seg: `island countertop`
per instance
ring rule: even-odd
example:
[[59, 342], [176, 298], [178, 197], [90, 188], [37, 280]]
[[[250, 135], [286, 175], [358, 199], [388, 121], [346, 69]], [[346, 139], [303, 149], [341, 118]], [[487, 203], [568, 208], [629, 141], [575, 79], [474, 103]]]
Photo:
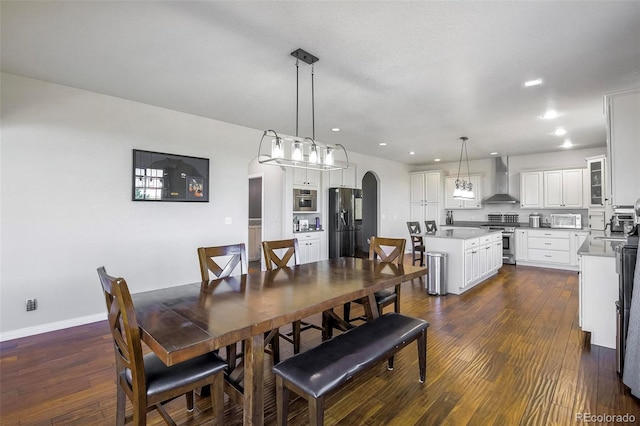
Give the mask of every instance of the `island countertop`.
[[489, 230], [473, 228], [456, 228], [452, 229], [441, 230], [431, 233], [418, 234], [425, 238], [435, 238], [458, 239], [465, 240], [479, 237], [502, 232], [498, 230]]
[[615, 257], [615, 247], [625, 242], [621, 241], [617, 241], [611, 240], [617, 238], [623, 238], [625, 235], [617, 234], [610, 234], [609, 232], [601, 231], [594, 231], [592, 230], [589, 236], [580, 247], [577, 251], [579, 255], [605, 257]]

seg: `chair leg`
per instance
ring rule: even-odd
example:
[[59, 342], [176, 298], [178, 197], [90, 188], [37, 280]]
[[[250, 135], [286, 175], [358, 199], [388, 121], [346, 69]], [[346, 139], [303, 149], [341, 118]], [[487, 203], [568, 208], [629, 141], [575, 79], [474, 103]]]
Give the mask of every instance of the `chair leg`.
[[311, 426], [322, 426], [324, 423], [324, 396], [317, 398], [309, 396], [309, 422]]
[[279, 333], [277, 329], [274, 336], [271, 341], [272, 350], [273, 364], [275, 365], [279, 363], [280, 362], [280, 358]]
[[393, 371], [394, 365], [394, 357], [392, 354], [392, 356], [388, 358], [388, 369], [389, 371]]
[[117, 397], [116, 426], [123, 426], [125, 422], [126, 397], [126, 394], [118, 382], [117, 385]]
[[300, 352], [301, 344], [301, 321], [294, 321], [292, 324], [293, 340], [294, 354], [298, 354]]
[[343, 307], [343, 317], [345, 321], [345, 322], [349, 323], [350, 321], [350, 309], [351, 303], [349, 302], [347, 303], [345, 303]]
[[221, 371], [214, 376], [214, 380], [211, 386], [211, 397], [212, 407], [216, 424], [220, 426], [224, 425], [224, 376]]
[[333, 336], [333, 329], [334, 327], [333, 322], [333, 318], [329, 315], [327, 311], [324, 311], [322, 315], [322, 341], [325, 341], [332, 338]]
[[425, 329], [422, 333], [417, 340], [418, 354], [419, 368], [420, 380], [419, 378], [420, 383], [424, 383], [426, 379], [426, 362], [427, 340], [427, 330]]
[[[146, 403], [142, 403], [141, 401], [136, 401], [138, 402], [133, 404], [133, 424], [137, 426], [145, 426], [146, 424], [147, 410]], [[156, 407], [161, 415], [162, 417], [162, 408], [159, 403]], [[160, 407], [160, 409], [157, 408]]]
[[276, 393], [277, 415], [277, 426], [286, 426], [287, 422], [288, 415], [289, 395], [289, 389], [284, 386], [284, 382], [282, 376], [276, 376]]
[[193, 390], [188, 392], [185, 395], [186, 399], [187, 411], [189, 412], [193, 412], [194, 410], [194, 394]]

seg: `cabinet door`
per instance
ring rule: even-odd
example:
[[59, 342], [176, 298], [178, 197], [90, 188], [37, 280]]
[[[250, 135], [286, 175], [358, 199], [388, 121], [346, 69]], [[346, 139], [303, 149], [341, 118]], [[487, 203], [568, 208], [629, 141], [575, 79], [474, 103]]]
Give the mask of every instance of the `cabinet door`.
[[543, 172], [523, 172], [521, 175], [520, 196], [521, 208], [543, 208]]
[[416, 221], [420, 222], [420, 227], [422, 230], [424, 225], [423, 225], [422, 221], [424, 220], [424, 204], [420, 203], [411, 203], [411, 207], [410, 215], [411, 221]]
[[464, 257], [465, 255], [464, 270], [464, 287], [467, 287], [472, 284], [474, 277], [473, 278], [474, 272], [474, 253], [473, 253], [475, 249], [469, 249], [465, 250]]
[[320, 180], [320, 172], [317, 170], [311, 170], [307, 169], [306, 172], [306, 179], [307, 185], [314, 186], [316, 187], [319, 186]]
[[589, 180], [586, 184], [588, 185], [589, 203], [589, 208], [593, 208], [604, 207], [606, 197], [605, 166], [605, 156], [597, 159], [591, 159], [587, 161], [588, 167], [588, 178]]
[[312, 262], [316, 262], [320, 260], [320, 240], [318, 239], [312, 239], [314, 240], [307, 241], [307, 263]]
[[563, 187], [562, 183], [563, 173], [561, 169], [556, 171], [544, 171], [544, 207], [551, 208], [558, 208], [563, 206], [562, 189]]
[[447, 177], [445, 180], [445, 209], [458, 209], [463, 207], [463, 201], [459, 200], [453, 198], [453, 193], [455, 189], [455, 183], [456, 177]]
[[425, 174], [423, 173], [412, 173], [410, 176], [411, 203], [418, 203], [426, 201], [425, 193], [426, 189]]
[[570, 255], [570, 264], [573, 266], [579, 266], [579, 257], [577, 252], [588, 237], [588, 233], [580, 232], [571, 232]]
[[439, 195], [441, 184], [441, 176], [440, 172], [431, 172], [425, 174], [425, 201], [431, 203], [437, 203], [441, 201]]
[[502, 241], [498, 241], [493, 243], [494, 259], [494, 270], [498, 270], [499, 269], [503, 266], [502, 249]]
[[[480, 184], [480, 176], [471, 176], [469, 181], [473, 184], [472, 188], [475, 195], [475, 198], [471, 200], [464, 200], [464, 208], [474, 209], [481, 208], [482, 194], [482, 190]], [[455, 184], [454, 187], [455, 189]]]
[[293, 171], [293, 184], [296, 185], [306, 185], [306, 169], [298, 168], [294, 168]]
[[583, 169], [575, 169], [573, 170], [563, 170], [562, 183], [562, 206], [570, 208], [584, 208], [583, 195]]
[[483, 277], [488, 275], [492, 272], [493, 268], [493, 256], [492, 245], [493, 244], [489, 243], [479, 248], [480, 254], [480, 276]]
[[528, 238], [527, 231], [518, 229], [516, 232], [516, 261], [518, 260], [527, 261], [528, 245]]
[[339, 187], [356, 188], [360, 188], [360, 186], [357, 186], [356, 171], [356, 165], [351, 163], [347, 169], [333, 170], [329, 171], [329, 187]]

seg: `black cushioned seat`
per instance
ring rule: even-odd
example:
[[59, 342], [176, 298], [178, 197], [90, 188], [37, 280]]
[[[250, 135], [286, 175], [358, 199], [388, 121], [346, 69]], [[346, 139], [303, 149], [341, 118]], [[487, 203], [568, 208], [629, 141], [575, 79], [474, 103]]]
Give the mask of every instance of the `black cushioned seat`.
[[310, 402], [310, 424], [322, 424], [323, 414], [323, 396], [386, 358], [389, 362], [389, 370], [393, 369], [393, 354], [414, 340], [418, 340], [420, 383], [424, 382], [426, 374], [426, 333], [429, 322], [397, 313], [390, 313], [352, 329], [307, 351], [294, 356], [274, 366], [273, 370], [276, 375], [278, 406], [278, 424], [286, 424], [288, 397], [286, 388], [290, 388], [308, 398]]

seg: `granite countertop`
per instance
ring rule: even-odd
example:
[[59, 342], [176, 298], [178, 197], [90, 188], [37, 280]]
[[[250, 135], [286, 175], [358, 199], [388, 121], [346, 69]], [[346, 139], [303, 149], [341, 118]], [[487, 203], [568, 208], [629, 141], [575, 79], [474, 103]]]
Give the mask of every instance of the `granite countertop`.
[[581, 229], [567, 228], [554, 228], [546, 227], [542, 226], [537, 228], [530, 228], [528, 222], [509, 223], [505, 222], [472, 221], [458, 221], [451, 225], [439, 225], [442, 227], [447, 227], [451, 226], [456, 227], [462, 227], [479, 228], [486, 225], [499, 225], [514, 226], [521, 229], [537, 229], [541, 230], [562, 231], [569, 231], [573, 230], [580, 231], [589, 231], [590, 229], [586, 227]]
[[476, 238], [490, 234], [501, 233], [501, 231], [493, 230], [491, 231], [483, 229], [478, 229], [474, 228], [464, 229], [459, 228], [457, 229], [439, 230], [434, 233], [419, 234], [426, 238], [441, 238], [458, 239], [465, 240], [469, 239]]
[[578, 255], [608, 257], [615, 257], [615, 247], [625, 243], [625, 241], [613, 241], [608, 238], [624, 238], [624, 234], [620, 233], [616, 233], [612, 234], [607, 231], [591, 231], [589, 237], [584, 242], [578, 250]]

